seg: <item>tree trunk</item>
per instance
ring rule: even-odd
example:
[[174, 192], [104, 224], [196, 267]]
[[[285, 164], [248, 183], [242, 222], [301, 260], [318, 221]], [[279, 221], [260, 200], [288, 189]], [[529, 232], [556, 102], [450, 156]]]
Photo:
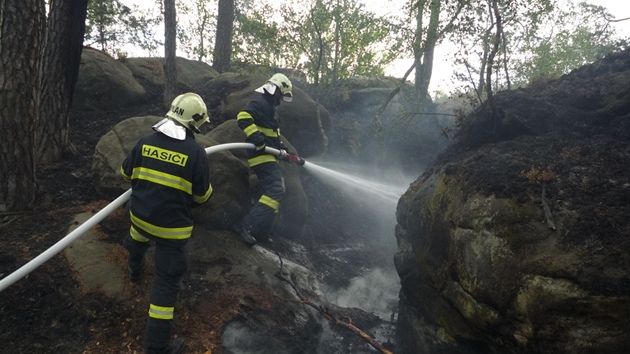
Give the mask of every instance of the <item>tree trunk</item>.
[[39, 118], [39, 123], [37, 129], [36, 161], [40, 163], [47, 163], [59, 160], [70, 145], [69, 136], [69, 112], [79, 72], [88, 0], [51, 0], [45, 41], [44, 57], [42, 61], [40, 74], [41, 82], [41, 98]]
[[[417, 43], [413, 50], [418, 52], [415, 56], [415, 65], [416, 69], [415, 82], [416, 93], [418, 98], [419, 108], [425, 107], [428, 100], [428, 89], [432, 74], [434, 54], [435, 47], [439, 38], [439, 34], [438, 30], [439, 24], [439, 18], [441, 10], [441, 0], [431, 0], [430, 7], [430, 20], [423, 43], [421, 38], [416, 40]], [[422, 27], [422, 19], [417, 17], [417, 25]], [[418, 17], [423, 15], [423, 11], [419, 7], [418, 12]], [[423, 29], [417, 29], [416, 34], [422, 34]], [[425, 2], [420, 0], [419, 6], [424, 6]]]
[[494, 132], [496, 132], [499, 119], [500, 119], [498, 109], [494, 100], [492, 85], [492, 71], [494, 63], [494, 59], [499, 49], [502, 31], [502, 20], [500, 12], [498, 8], [498, 0], [491, 0], [491, 10], [494, 14], [496, 23], [496, 30], [492, 49], [489, 55], [486, 70], [486, 86], [487, 100], [491, 108], [493, 117], [494, 127]]
[[37, 185], [35, 175], [36, 171], [34, 158], [35, 128], [37, 118], [39, 97], [38, 82], [38, 72], [44, 13], [44, 4], [42, 0], [0, 0], [0, 74], [0, 212], [25, 210], [31, 207], [36, 195]]
[[164, 0], [164, 12], [165, 34], [165, 61], [164, 68], [165, 84], [164, 99], [163, 104], [166, 109], [170, 108], [170, 104], [175, 97], [177, 92], [177, 81], [176, 58], [176, 28], [177, 30], [176, 13], [175, 0]]
[[218, 14], [216, 38], [213, 54], [213, 68], [221, 73], [229, 70], [232, 51], [232, 34], [235, 17], [235, 0], [219, 0], [218, 7]]

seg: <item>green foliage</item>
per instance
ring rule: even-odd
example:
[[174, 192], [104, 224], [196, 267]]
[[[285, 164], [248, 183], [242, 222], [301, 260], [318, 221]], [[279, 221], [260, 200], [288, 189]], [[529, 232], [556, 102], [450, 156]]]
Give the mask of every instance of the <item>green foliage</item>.
[[400, 50], [400, 42], [388, 33], [393, 29], [391, 22], [372, 13], [365, 11], [363, 6], [357, 0], [313, 0], [309, 2], [300, 2], [301, 6], [291, 4], [281, 7], [282, 20], [278, 22], [279, 35], [282, 52], [285, 56], [285, 62], [295, 64], [297, 68], [305, 71], [310, 81], [317, 84], [335, 83], [354, 76], [364, 76], [371, 77], [383, 75], [385, 69], [396, 57]]
[[533, 166], [527, 171], [521, 171], [519, 175], [524, 178], [525, 178], [532, 184], [542, 184], [550, 182], [554, 180], [557, 176], [553, 171], [548, 169], [541, 170]]
[[156, 38], [155, 34], [151, 30], [159, 21], [156, 16], [144, 13], [135, 6], [131, 8], [123, 4], [118, 0], [102, 0], [88, 2], [88, 10], [86, 22], [86, 29], [84, 41], [86, 45], [93, 45], [106, 52], [113, 54], [121, 50], [124, 45], [131, 44], [145, 50], [154, 51], [161, 44]]
[[284, 54], [284, 49], [279, 39], [279, 30], [276, 24], [270, 21], [264, 10], [252, 9], [248, 11], [243, 9], [236, 11], [235, 17], [237, 26], [234, 30], [233, 39], [233, 52], [232, 56], [234, 60], [248, 63], [253, 65], [274, 66], [289, 66], [285, 64], [290, 62], [291, 57]]
[[573, 5], [564, 10], [556, 9], [541, 20], [555, 24], [552, 28], [547, 28], [550, 34], [544, 37], [535, 34], [531, 34], [528, 42], [530, 47], [524, 48], [522, 58], [515, 58], [511, 64], [514, 74], [514, 82], [518, 85], [525, 85], [557, 78], [580, 66], [593, 62], [616, 49], [614, 29], [608, 23], [606, 17], [611, 18], [603, 7], [580, 3], [577, 7]]
[[202, 61], [204, 61], [211, 56], [214, 39], [217, 18], [214, 14], [218, 12], [216, 1], [211, 3], [206, 0], [177, 1], [178, 24], [177, 29], [177, 40], [178, 38], [177, 50], [183, 52], [186, 57]]
[[[583, 2], [576, 5], [572, 2], [556, 2], [548, 0], [536, 0], [527, 2], [520, 0], [498, 1], [503, 22], [502, 42], [493, 67], [493, 88], [497, 90], [537, 84], [557, 78], [580, 66], [594, 61], [616, 49], [621, 48], [624, 44], [617, 39], [614, 30], [605, 19], [613, 17], [602, 7], [591, 5]], [[469, 89], [477, 92], [481, 100], [485, 81], [485, 73], [490, 43], [494, 40], [494, 28], [495, 20], [485, 0], [469, 0], [466, 10], [459, 22], [455, 24], [451, 39], [455, 43], [459, 43], [460, 47], [454, 54], [455, 64], [462, 68], [456, 75], [459, 80], [469, 82]]]
[[244, 3], [236, 14], [236, 26], [234, 34], [233, 57], [235, 61], [264, 66], [292, 68], [304, 71], [309, 81], [316, 84], [328, 85], [355, 76], [375, 77], [383, 75], [386, 67], [395, 59], [400, 51], [401, 41], [390, 35], [393, 25], [388, 21], [364, 10], [357, 0], [322, 0], [300, 1], [291, 0], [283, 2], [279, 12], [270, 17], [270, 4], [258, 3]]

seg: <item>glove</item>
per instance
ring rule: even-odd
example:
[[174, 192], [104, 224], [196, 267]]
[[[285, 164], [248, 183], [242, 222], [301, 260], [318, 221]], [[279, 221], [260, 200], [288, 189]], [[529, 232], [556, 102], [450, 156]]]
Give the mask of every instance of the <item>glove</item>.
[[285, 144], [281, 142], [280, 145], [280, 150], [284, 150], [286, 154], [287, 153], [291, 155], [296, 155], [298, 154], [294, 151], [288, 148]]
[[288, 157], [287, 151], [283, 149], [280, 149], [278, 154], [277, 157], [280, 160], [286, 160]]
[[246, 141], [251, 143], [255, 145], [257, 151], [263, 150], [265, 147], [265, 140], [264, 135], [260, 132], [256, 132], [247, 137]]

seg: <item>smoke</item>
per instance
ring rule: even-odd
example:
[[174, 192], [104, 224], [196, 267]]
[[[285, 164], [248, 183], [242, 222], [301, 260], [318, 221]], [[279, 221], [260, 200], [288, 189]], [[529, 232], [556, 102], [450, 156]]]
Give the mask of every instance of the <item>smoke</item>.
[[366, 200], [376, 198], [379, 202], [383, 202], [386, 208], [395, 208], [397, 202], [400, 197], [406, 190], [409, 184], [414, 178], [408, 176], [401, 171], [390, 169], [386, 169], [362, 168], [358, 166], [353, 166], [343, 163], [332, 163], [328, 161], [313, 161], [309, 160], [305, 167], [307, 170], [327, 182], [350, 194], [354, 194], [356, 198]]
[[[226, 354], [264, 354], [269, 352], [267, 340], [256, 332], [242, 323], [236, 321], [228, 324], [224, 329], [221, 341], [223, 348]], [[287, 354], [285, 351], [276, 351], [277, 354]]]
[[343, 307], [355, 307], [389, 320], [397, 307], [398, 295], [400, 284], [392, 260], [397, 248], [395, 233], [396, 218], [395, 214], [398, 201], [407, 188], [412, 179], [404, 173], [395, 169], [379, 170], [320, 161], [313, 163], [309, 160], [305, 166], [308, 172], [338, 191], [348, 203], [342, 216], [338, 215], [330, 215], [329, 223], [334, 218], [340, 217], [349, 224], [353, 225], [352, 229], [343, 230], [364, 238], [377, 251], [377, 256], [383, 259], [377, 267], [362, 275], [350, 279], [347, 287], [340, 289], [329, 289], [325, 291], [329, 301]]
[[372, 270], [363, 276], [352, 278], [347, 287], [333, 291], [329, 290], [326, 295], [329, 301], [342, 307], [351, 308], [359, 308], [367, 312], [373, 313], [383, 319], [388, 320], [396, 310], [400, 285], [397, 274], [392, 271], [388, 271], [378, 268]]
[[377, 169], [324, 161], [314, 161], [308, 160], [305, 166], [307, 172], [335, 190], [340, 198], [348, 204], [343, 207], [343, 215], [331, 215], [330, 219], [340, 219], [353, 226], [351, 231], [349, 227], [344, 230], [354, 235], [361, 235], [370, 243], [373, 248], [385, 251], [387, 259], [393, 256], [397, 248], [394, 234], [396, 222], [396, 207], [400, 198], [414, 179], [397, 169]]

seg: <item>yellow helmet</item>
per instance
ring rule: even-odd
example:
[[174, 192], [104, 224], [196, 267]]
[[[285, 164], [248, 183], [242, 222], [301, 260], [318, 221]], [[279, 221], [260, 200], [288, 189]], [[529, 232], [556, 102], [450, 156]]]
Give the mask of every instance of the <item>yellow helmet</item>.
[[172, 101], [171, 108], [167, 113], [166, 116], [174, 120], [195, 133], [200, 133], [199, 127], [209, 119], [206, 106], [202, 98], [196, 93], [189, 92], [178, 96]]
[[292, 83], [284, 74], [280, 73], [276, 73], [262, 86], [255, 90], [256, 92], [263, 93], [266, 91], [270, 94], [274, 95], [276, 87], [281, 90], [283, 100], [287, 102], [292, 102]]

